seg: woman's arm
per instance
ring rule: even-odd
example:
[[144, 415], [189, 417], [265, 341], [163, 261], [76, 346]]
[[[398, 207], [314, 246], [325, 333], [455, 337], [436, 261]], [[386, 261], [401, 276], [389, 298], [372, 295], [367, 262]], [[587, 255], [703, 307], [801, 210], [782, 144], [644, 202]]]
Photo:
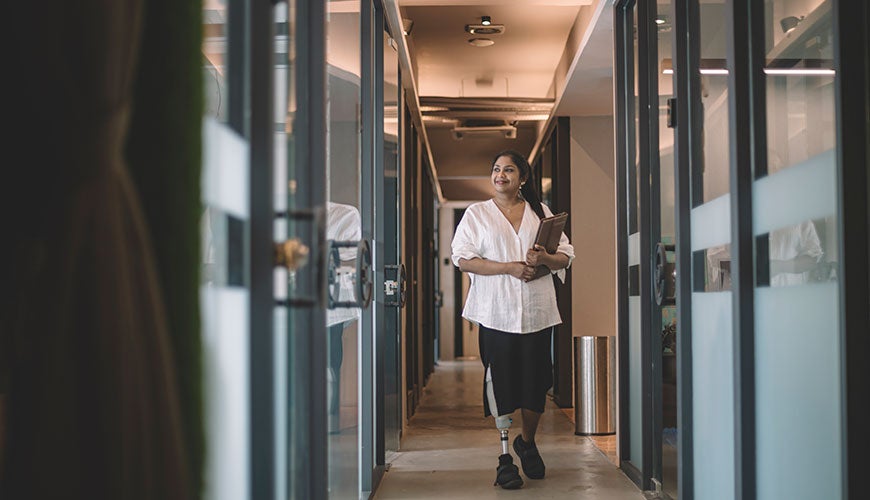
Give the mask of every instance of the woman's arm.
[[500, 262], [479, 258], [468, 259], [460, 258], [458, 263], [460, 271], [472, 273], [479, 275], [496, 275], [507, 274], [523, 281], [528, 281], [534, 274], [534, 267], [522, 262]]
[[526, 264], [531, 267], [544, 266], [548, 267], [551, 271], [555, 271], [566, 268], [570, 261], [569, 256], [563, 253], [559, 252], [552, 254], [547, 253], [543, 246], [535, 245], [527, 251]]

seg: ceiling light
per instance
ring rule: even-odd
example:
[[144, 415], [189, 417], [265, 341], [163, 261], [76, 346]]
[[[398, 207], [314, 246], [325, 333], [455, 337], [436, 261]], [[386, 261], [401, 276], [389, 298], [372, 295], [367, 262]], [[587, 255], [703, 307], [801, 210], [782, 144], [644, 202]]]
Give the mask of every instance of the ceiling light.
[[[728, 69], [716, 68], [702, 68], [699, 70], [700, 74], [709, 75], [728, 75]], [[662, 74], [669, 75], [674, 75], [674, 70], [670, 68], [665, 68], [667, 69], [663, 69]]]
[[492, 25], [475, 24], [471, 25], [466, 25], [465, 29], [468, 33], [476, 35], [488, 35], [503, 34], [505, 29], [504, 25]]
[[485, 47], [493, 45], [495, 43], [493, 40], [486, 38], [473, 38], [468, 40], [468, 43], [474, 46], [479, 47]]
[[666, 19], [662, 18], [663, 17], [657, 17], [654, 22], [658, 25], [662, 25], [666, 23]]
[[772, 75], [786, 75], [809, 76], [833, 76], [837, 73], [833, 69], [815, 68], [765, 68], [764, 70], [765, 74]]
[[481, 24], [485, 26], [487, 26], [491, 25], [491, 20], [490, 16], [482, 16], [481, 19]]
[[[832, 69], [815, 68], [763, 68], [764, 74], [782, 76], [836, 76], [836, 71]], [[700, 74], [711, 75], [727, 75], [729, 70], [722, 68], [704, 68], [700, 69]], [[666, 75], [670, 75], [674, 74], [674, 69], [665, 69], [661, 72]]]

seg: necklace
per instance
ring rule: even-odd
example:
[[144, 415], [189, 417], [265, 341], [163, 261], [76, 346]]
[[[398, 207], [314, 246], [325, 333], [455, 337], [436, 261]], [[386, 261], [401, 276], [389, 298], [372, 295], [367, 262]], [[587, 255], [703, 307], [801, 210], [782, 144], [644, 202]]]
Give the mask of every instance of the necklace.
[[493, 197], [493, 201], [501, 210], [505, 211], [506, 215], [510, 215], [511, 212], [515, 207], [524, 205], [524, 200], [520, 199], [520, 202], [512, 206], [507, 208], [503, 206], [494, 198]]

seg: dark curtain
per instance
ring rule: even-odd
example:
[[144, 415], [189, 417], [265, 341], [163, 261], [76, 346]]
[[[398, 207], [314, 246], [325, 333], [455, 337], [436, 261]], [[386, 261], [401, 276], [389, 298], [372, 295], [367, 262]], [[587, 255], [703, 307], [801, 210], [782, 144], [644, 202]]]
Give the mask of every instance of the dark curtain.
[[199, 303], [200, 272], [202, 259], [200, 248], [200, 222], [203, 209], [201, 202], [201, 165], [203, 100], [202, 5], [200, 0], [147, 0], [133, 98], [134, 105], [127, 144], [127, 157], [130, 174], [142, 198], [142, 208], [153, 243], [159, 281], [162, 287], [172, 347], [177, 368], [176, 377], [181, 405], [182, 424], [189, 461], [190, 483], [198, 498], [201, 491], [204, 450], [200, 308]]
[[96, 499], [190, 499], [188, 459], [182, 428], [174, 358], [164, 302], [151, 239], [137, 193], [127, 171], [124, 156], [144, 3], [137, 1], [90, 0], [67, 2], [55, 1], [11, 3], [4, 12], [4, 36], [11, 63], [6, 73], [10, 85], [7, 121], [13, 127], [2, 197], [8, 239], [0, 259], [3, 277], [0, 325], [6, 386], [6, 429], [0, 498], [8, 499], [81, 498]]

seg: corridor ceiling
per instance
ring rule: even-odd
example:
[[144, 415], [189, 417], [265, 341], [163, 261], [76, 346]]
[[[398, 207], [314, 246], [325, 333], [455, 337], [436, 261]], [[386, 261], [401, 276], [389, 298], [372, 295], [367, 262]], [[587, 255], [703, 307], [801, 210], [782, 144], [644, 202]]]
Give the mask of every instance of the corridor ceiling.
[[[612, 74], [613, 45], [611, 0], [387, 0], [387, 18], [392, 16], [394, 25], [400, 20], [406, 32], [399, 47], [406, 52], [415, 85], [414, 91], [429, 147], [428, 151], [443, 202], [469, 202], [490, 198], [489, 170], [493, 155], [504, 149], [513, 149], [533, 158], [538, 152], [543, 134], [555, 116], [611, 115], [613, 107]], [[467, 26], [480, 25], [485, 15], [491, 19], [491, 28], [503, 27], [502, 33], [469, 33]], [[495, 42], [485, 46], [474, 46], [470, 40], [483, 38]]]

